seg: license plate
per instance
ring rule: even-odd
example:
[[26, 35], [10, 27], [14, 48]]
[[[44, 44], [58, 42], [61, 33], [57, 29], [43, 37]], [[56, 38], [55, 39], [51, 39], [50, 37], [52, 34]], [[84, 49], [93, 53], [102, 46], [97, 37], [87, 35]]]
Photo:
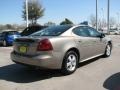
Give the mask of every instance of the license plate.
[[26, 53], [27, 51], [27, 47], [25, 46], [20, 46], [19, 51], [22, 53]]

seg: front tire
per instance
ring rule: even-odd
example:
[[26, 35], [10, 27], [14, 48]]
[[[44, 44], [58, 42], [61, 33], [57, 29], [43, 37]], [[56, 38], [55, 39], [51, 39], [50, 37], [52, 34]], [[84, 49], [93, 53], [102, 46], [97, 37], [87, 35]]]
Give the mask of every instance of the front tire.
[[105, 57], [109, 57], [111, 54], [112, 47], [111, 44], [107, 44], [106, 49], [104, 55]]
[[71, 74], [76, 71], [78, 64], [78, 56], [76, 52], [72, 51], [68, 51], [64, 57], [62, 68], [62, 72], [64, 75], [68, 75]]

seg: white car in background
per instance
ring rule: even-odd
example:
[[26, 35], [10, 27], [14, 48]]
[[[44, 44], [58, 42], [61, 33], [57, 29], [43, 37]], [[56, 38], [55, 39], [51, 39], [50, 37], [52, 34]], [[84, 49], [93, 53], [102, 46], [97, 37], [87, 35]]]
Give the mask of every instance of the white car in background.
[[110, 30], [110, 34], [119, 35], [120, 34], [120, 30]]

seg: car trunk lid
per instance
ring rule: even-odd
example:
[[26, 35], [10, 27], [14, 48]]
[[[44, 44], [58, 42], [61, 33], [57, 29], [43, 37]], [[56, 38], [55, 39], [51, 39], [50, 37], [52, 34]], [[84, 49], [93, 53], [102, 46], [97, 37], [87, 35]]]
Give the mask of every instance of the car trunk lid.
[[[20, 37], [22, 38], [17, 38], [14, 43], [14, 51], [19, 54], [26, 55], [36, 55], [47, 51], [45, 49], [47, 47], [48, 50], [50, 48], [46, 45], [46, 47], [43, 47], [44, 46], [40, 43], [43, 42], [44, 44], [50, 44], [49, 39], [52, 37]], [[45, 48], [43, 49], [45, 50], [40, 49], [41, 51], [38, 50], [38, 45], [42, 47]], [[45, 41], [46, 42], [43, 41], [44, 39]], [[51, 48], [52, 50], [52, 45]], [[42, 45], [39, 45], [40, 44]]]
[[14, 51], [19, 54], [30, 55], [35, 55], [36, 53], [36, 51], [37, 43], [39, 39], [28, 38], [24, 37], [25, 38], [19, 38], [15, 40], [14, 45]]

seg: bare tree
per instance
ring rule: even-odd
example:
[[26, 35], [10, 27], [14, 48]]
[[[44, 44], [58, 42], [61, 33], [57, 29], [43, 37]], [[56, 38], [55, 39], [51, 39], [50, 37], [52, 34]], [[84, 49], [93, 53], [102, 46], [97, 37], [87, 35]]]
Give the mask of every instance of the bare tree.
[[90, 24], [93, 26], [91, 27], [96, 27], [96, 17], [92, 14], [90, 17]]
[[[98, 21], [98, 28], [101, 29], [105, 28], [107, 25], [106, 20], [104, 18], [102, 19], [99, 18]], [[96, 19], [95, 15], [91, 15], [90, 18], [90, 24], [93, 26], [91, 27], [96, 27]]]
[[98, 25], [99, 29], [103, 29], [103, 28], [107, 27], [107, 23], [105, 19], [99, 19], [98, 21]]
[[116, 24], [116, 19], [114, 17], [110, 17], [110, 27], [114, 27]]

